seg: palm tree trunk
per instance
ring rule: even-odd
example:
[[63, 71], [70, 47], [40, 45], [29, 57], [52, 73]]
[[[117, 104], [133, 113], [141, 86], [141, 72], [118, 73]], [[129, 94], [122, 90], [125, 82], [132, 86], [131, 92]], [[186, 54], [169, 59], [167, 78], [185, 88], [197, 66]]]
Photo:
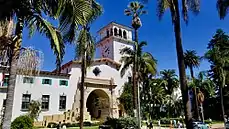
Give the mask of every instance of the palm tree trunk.
[[10, 129], [11, 125], [12, 113], [13, 109], [14, 95], [16, 79], [16, 73], [17, 67], [16, 68], [17, 63], [17, 60], [19, 56], [20, 52], [20, 50], [22, 42], [22, 33], [24, 25], [23, 19], [22, 17], [18, 17], [16, 27], [15, 34], [17, 37], [15, 42], [14, 42], [12, 50], [13, 50], [12, 54], [10, 58], [10, 68], [9, 72], [10, 76], [9, 80], [9, 84], [7, 88], [6, 104], [4, 113], [3, 118], [3, 122], [2, 129]]
[[174, 16], [175, 14], [174, 29], [176, 41], [176, 47], [178, 63], [179, 72], [180, 86], [182, 93], [183, 105], [184, 103], [185, 120], [187, 129], [192, 129], [192, 117], [191, 112], [190, 101], [189, 97], [187, 84], [185, 70], [184, 59], [182, 43], [181, 38], [180, 18], [180, 16], [178, 0], [174, 0], [175, 9]]
[[[134, 56], [133, 69], [133, 85], [132, 89], [133, 95], [133, 100], [134, 108], [136, 111], [137, 107], [137, 90], [136, 75], [136, 56], [137, 56], [135, 52], [135, 55], [134, 54], [135, 58]], [[138, 30], [135, 29], [134, 34], [135, 32], [135, 42], [137, 42], [138, 38]], [[133, 48], [134, 50], [136, 53], [136, 46], [135, 43], [133, 47], [135, 48]]]
[[86, 68], [86, 50], [84, 50], [84, 56], [83, 54], [81, 61], [82, 59], [81, 64], [81, 78], [80, 93], [80, 129], [83, 129], [84, 112], [84, 84], [85, 80]]
[[140, 111], [140, 101], [139, 96], [140, 92], [139, 94], [138, 79], [138, 63], [137, 56], [137, 52], [136, 52], [138, 48], [137, 49], [138, 39], [138, 31], [139, 30], [135, 29], [135, 40], [136, 44], [134, 46], [135, 55], [133, 56], [135, 56], [133, 66], [133, 93], [134, 105], [134, 109], [136, 109], [137, 116], [138, 128], [139, 129], [141, 128]]
[[222, 86], [219, 87], [220, 93], [220, 97], [221, 107], [222, 113], [224, 124], [224, 129], [226, 127], [225, 114], [224, 103], [223, 94], [223, 90]]
[[[200, 120], [200, 116], [198, 103], [197, 98], [196, 86], [194, 86], [194, 95], [195, 105], [195, 109], [196, 119]], [[191, 66], [190, 71], [191, 75], [193, 83], [194, 83], [194, 78], [195, 80], [194, 76], [194, 72], [192, 67]]]

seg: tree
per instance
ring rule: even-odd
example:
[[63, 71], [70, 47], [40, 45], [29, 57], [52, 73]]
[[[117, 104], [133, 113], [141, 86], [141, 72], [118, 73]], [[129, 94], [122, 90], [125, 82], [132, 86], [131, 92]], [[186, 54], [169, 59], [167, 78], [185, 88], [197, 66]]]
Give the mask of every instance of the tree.
[[123, 106], [125, 110], [125, 111], [129, 116], [133, 116], [134, 115], [133, 112], [133, 108], [132, 93], [132, 84], [130, 82], [126, 82], [123, 87], [123, 89], [122, 93], [119, 98], [118, 98], [120, 102]]
[[37, 120], [41, 111], [41, 103], [38, 101], [36, 101], [32, 100], [29, 105], [29, 106], [28, 110], [29, 108], [28, 115], [32, 120], [36, 119]]
[[[192, 50], [186, 50], [186, 52], [184, 54], [184, 61], [186, 69], [189, 68], [192, 80], [193, 81], [195, 80], [193, 68], [198, 68], [200, 65], [201, 58], [197, 55], [196, 51]], [[199, 109], [197, 98], [196, 96], [197, 96], [196, 88], [194, 85], [194, 95], [195, 105], [195, 109], [196, 119], [200, 120]]]
[[164, 84], [163, 84], [166, 94], [170, 95], [171, 96], [174, 91], [174, 89], [175, 89], [179, 87], [179, 79], [178, 81], [177, 76], [174, 69], [167, 69], [169, 70], [164, 70], [160, 72], [161, 78], [163, 81], [164, 79]]
[[87, 71], [87, 67], [89, 67], [93, 58], [94, 58], [95, 46], [95, 41], [93, 37], [90, 32], [90, 25], [96, 18], [102, 14], [102, 9], [100, 5], [93, 0], [90, 2], [93, 13], [88, 17], [86, 17], [87, 21], [88, 21], [87, 24], [83, 25], [82, 30], [81, 30], [78, 38], [76, 50], [77, 54], [77, 58], [78, 56], [80, 60], [81, 58], [81, 76], [80, 93], [80, 129], [83, 129], [84, 111], [84, 82]]
[[[35, 30], [36, 30], [43, 35], [50, 39], [51, 46], [56, 56], [56, 60], [57, 68], [59, 69], [61, 64], [64, 53], [64, 43], [61, 35], [59, 30], [41, 16], [45, 16], [43, 15], [49, 16], [52, 18], [60, 18], [60, 22], [59, 20], [61, 30], [68, 30], [65, 28], [71, 28], [70, 31], [74, 30], [79, 25], [85, 23], [85, 21], [82, 17], [82, 11], [86, 15], [90, 14], [91, 11], [88, 5], [85, 1], [77, 1], [65, 0], [61, 1], [49, 0], [40, 0], [34, 1], [26, 0], [22, 0], [14, 1], [10, 0], [1, 2], [0, 9], [0, 21], [10, 20], [13, 16], [16, 20], [15, 36], [10, 47], [12, 53], [10, 53], [10, 68], [9, 72], [10, 74], [9, 83], [6, 101], [6, 108], [3, 121], [3, 129], [9, 129], [12, 115], [12, 110], [13, 102], [16, 77], [17, 65], [16, 67], [18, 57], [19, 57], [22, 42], [23, 28], [27, 27], [30, 31], [31, 36]], [[67, 21], [74, 19], [74, 26], [68, 27]], [[65, 39], [69, 39], [70, 35], [63, 38]], [[74, 13], [74, 17], [72, 16]], [[63, 40], [66, 41], [68, 40]]]
[[[181, 34], [181, 22], [180, 24], [181, 19], [180, 14], [181, 12], [182, 13], [183, 19], [187, 24], [188, 22], [188, 11], [191, 11], [195, 13], [196, 14], [199, 12], [200, 8], [200, 0], [196, 0], [192, 1], [184, 0], [179, 1], [177, 0], [158, 0], [157, 3], [157, 13], [160, 20], [167, 9], [170, 10], [172, 22], [174, 29], [175, 36], [176, 42], [177, 60], [178, 62], [180, 86], [182, 93], [182, 97], [184, 106], [185, 116], [185, 122], [187, 126], [188, 129], [192, 128], [192, 119], [190, 103], [188, 92], [188, 88], [187, 83], [185, 71], [184, 59], [182, 43]], [[181, 2], [181, 7], [182, 11], [180, 12], [180, 10], [179, 2]], [[149, 1], [147, 0], [142, 0], [145, 1]]]
[[42, 34], [46, 35], [46, 37], [50, 39], [50, 41], [52, 48], [53, 49], [57, 59], [56, 62], [57, 66], [61, 64], [64, 53], [64, 45], [60, 34], [55, 27], [51, 25], [48, 21], [43, 18], [40, 10], [42, 7], [37, 3], [33, 1], [32, 2], [27, 0], [21, 0], [23, 1], [12, 2], [13, 6], [12, 10], [9, 11], [9, 15], [5, 17], [0, 17], [0, 19], [12, 17], [14, 15], [16, 15], [16, 22], [15, 37], [11, 46], [10, 47], [12, 51], [11, 55], [10, 56], [10, 68], [9, 72], [10, 74], [8, 90], [6, 100], [6, 107], [4, 115], [3, 124], [3, 129], [9, 129], [11, 121], [12, 113], [15, 84], [16, 78], [17, 64], [17, 60], [19, 56], [22, 42], [22, 37], [23, 33], [22, 32], [24, 27], [28, 27], [29, 28], [31, 32], [35, 29]]
[[[142, 25], [140, 18], [140, 16], [146, 13], [146, 12], [144, 9], [143, 11], [144, 5], [137, 1], [136, 1], [129, 3], [128, 9], [125, 9], [124, 11], [125, 15], [133, 17], [132, 18], [132, 26], [134, 29], [134, 36], [135, 36], [134, 40], [138, 45], [138, 30]], [[140, 118], [140, 110], [138, 101], [137, 97], [138, 91], [137, 93], [139, 87], [138, 86], [136, 77], [137, 77], [136, 73], [137, 71], [136, 69], [138, 64], [137, 59], [136, 60], [137, 56], [138, 55], [134, 55], [133, 70], [132, 75], [133, 73], [133, 97], [134, 105], [134, 109], [139, 109], [137, 110], [138, 118]], [[133, 46], [135, 52], [138, 49], [136, 45]], [[140, 120], [138, 120], [138, 128], [140, 128]]]
[[217, 7], [220, 18], [220, 19], [224, 19], [226, 16], [228, 12], [227, 9], [228, 11], [229, 5], [229, 0], [217, 0]]
[[[141, 79], [142, 81], [143, 77], [149, 75], [149, 74], [154, 75], [156, 74], [156, 66], [157, 62], [155, 58], [149, 53], [143, 53], [143, 45], [144, 47], [147, 43], [146, 42], [142, 42], [138, 44], [135, 41], [135, 45], [137, 49], [136, 51], [135, 51], [130, 48], [124, 48], [119, 52], [123, 55], [120, 61], [123, 62], [123, 66], [122, 66], [120, 74], [121, 74], [121, 77], [123, 77], [126, 71], [127, 70], [134, 64], [135, 60], [136, 59], [137, 59], [138, 65], [136, 67], [136, 71], [138, 71], [138, 77], [135, 77], [137, 84]], [[133, 67], [132, 70], [133, 72]], [[138, 58], [135, 58], [136, 57]], [[133, 98], [134, 100], [134, 97]]]
[[159, 108], [160, 110], [161, 105], [165, 103], [164, 102], [166, 98], [166, 93], [163, 87], [162, 88], [163, 80], [159, 79], [153, 79], [151, 80], [150, 81], [149, 86], [147, 90], [149, 92], [146, 95], [146, 104], [145, 106], [147, 107], [150, 114], [151, 121], [154, 116], [156, 111], [156, 108]]
[[216, 32], [216, 33], [211, 40], [208, 45], [208, 50], [205, 54], [205, 58], [208, 60], [211, 65], [210, 75], [213, 79], [217, 86], [219, 86], [219, 90], [221, 103], [222, 114], [224, 122], [225, 125], [225, 121], [226, 122], [224, 118], [225, 116], [224, 104], [223, 95], [223, 88], [225, 87], [226, 81], [226, 68], [228, 67], [229, 61], [229, 51], [228, 47], [229, 43], [229, 37], [223, 30], [219, 29]]

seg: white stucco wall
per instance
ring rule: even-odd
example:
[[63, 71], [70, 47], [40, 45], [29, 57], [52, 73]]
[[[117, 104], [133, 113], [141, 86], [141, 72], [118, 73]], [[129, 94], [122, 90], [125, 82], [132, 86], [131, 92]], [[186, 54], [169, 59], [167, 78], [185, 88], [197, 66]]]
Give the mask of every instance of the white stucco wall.
[[[32, 84], [27, 84], [23, 83], [23, 78], [22, 76], [18, 76], [17, 78], [15, 90], [13, 109], [12, 120], [16, 118], [16, 117], [26, 113], [28, 113], [21, 110], [22, 96], [22, 94], [27, 94], [25, 93], [31, 94], [31, 100], [41, 100], [43, 94], [44, 95], [50, 95], [49, 106], [49, 110], [47, 111], [43, 111], [41, 112], [38, 120], [43, 120], [43, 117], [44, 115], [61, 114], [65, 111], [61, 110], [60, 112], [59, 107], [59, 96], [61, 95], [65, 95], [67, 96], [66, 101], [66, 110], [71, 109], [72, 104], [74, 97], [75, 86], [71, 84], [70, 84], [67, 86], [60, 86], [59, 84], [59, 80], [68, 80], [67, 78], [59, 77], [44, 77], [46, 76], [40, 77], [35, 77], [34, 83]], [[42, 80], [43, 78], [47, 78], [52, 79], [52, 85], [42, 84]]]
[[119, 62], [120, 62], [120, 60], [123, 55], [120, 54], [120, 50], [126, 47], [128, 47], [132, 49], [133, 49], [133, 46], [131, 44], [127, 44], [116, 41], [113, 41], [114, 50], [113, 48], [114, 52], [114, 59], [113, 57], [114, 61]]

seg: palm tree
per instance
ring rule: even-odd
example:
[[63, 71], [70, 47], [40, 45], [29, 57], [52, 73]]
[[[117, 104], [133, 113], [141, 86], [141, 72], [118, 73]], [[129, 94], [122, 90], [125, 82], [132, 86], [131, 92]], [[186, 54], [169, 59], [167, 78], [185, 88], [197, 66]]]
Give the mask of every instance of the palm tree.
[[211, 41], [209, 42], [208, 47], [209, 50], [205, 53], [205, 58], [211, 63], [211, 67], [210, 74], [214, 81], [219, 87], [219, 90], [221, 102], [222, 115], [224, 120], [224, 125], [226, 122], [224, 118], [225, 116], [224, 104], [223, 95], [223, 89], [225, 85], [226, 79], [226, 72], [228, 71], [224, 70], [228, 67], [229, 61], [229, 50], [228, 46], [229, 36], [224, 33], [221, 29], [218, 29], [216, 33], [213, 37]]
[[220, 19], [224, 19], [226, 16], [228, 12], [227, 11], [229, 7], [229, 0], [217, 0], [217, 7], [220, 18]]
[[[193, 81], [195, 80], [193, 68], [198, 68], [200, 66], [200, 62], [201, 58], [197, 55], [196, 51], [192, 50], [186, 50], [186, 52], [184, 54], [184, 60], [186, 68], [189, 68], [192, 80]], [[195, 105], [196, 119], [200, 120], [199, 109], [197, 98], [196, 88], [194, 85], [194, 95]]]
[[90, 2], [93, 12], [90, 17], [85, 17], [89, 20], [86, 21], [88, 21], [86, 25], [83, 25], [82, 30], [81, 30], [78, 38], [76, 50], [77, 56], [78, 57], [81, 59], [81, 75], [80, 94], [80, 129], [83, 129], [84, 111], [84, 86], [85, 78], [87, 71], [87, 67], [89, 67], [93, 58], [94, 58], [95, 48], [95, 41], [93, 37], [90, 32], [90, 25], [96, 18], [102, 14], [102, 9], [100, 5], [93, 0]]
[[[69, 0], [67, 1], [56, 1], [52, 0], [46, 1], [47, 0], [41, 1], [36, 1], [24, 0], [12, 1], [10, 0], [8, 1], [1, 2], [0, 9], [0, 21], [8, 20], [15, 16], [16, 18], [16, 28], [14, 33], [15, 37], [12, 43], [11, 48], [12, 52], [10, 58], [10, 78], [7, 95], [6, 102], [6, 107], [3, 122], [3, 129], [9, 129], [12, 115], [12, 110], [14, 93], [17, 67], [16, 65], [19, 55], [21, 47], [22, 42], [23, 28], [27, 27], [30, 31], [30, 34], [33, 34], [34, 30], [36, 30], [40, 33], [45, 35], [46, 37], [50, 39], [51, 47], [53, 50], [57, 60], [56, 59], [57, 68], [59, 69], [61, 64], [64, 53], [64, 43], [60, 31], [56, 28], [44, 18], [42, 16], [46, 15], [52, 18], [59, 18], [60, 16], [60, 21], [61, 29], [67, 28], [66, 21], [74, 18], [75, 22], [75, 25], [79, 25], [85, 23], [85, 21], [82, 17], [82, 12], [90, 15], [91, 11], [87, 3], [83, 1], [75, 1], [73, 2]], [[70, 13], [66, 14], [66, 9], [68, 12], [73, 11]], [[75, 16], [68, 17], [72, 14]], [[68, 39], [65, 36], [64, 39]]]
[[161, 78], [163, 81], [164, 79], [164, 88], [166, 92], [168, 95], [172, 95], [172, 93], [173, 93], [175, 89], [179, 87], [179, 79], [178, 81], [177, 76], [174, 69], [167, 69], [169, 70], [164, 70], [160, 72]]
[[[138, 45], [138, 30], [142, 25], [140, 18], [141, 15], [146, 13], [146, 11], [142, 9], [145, 7], [139, 2], [138, 1], [134, 1], [129, 4], [128, 9], [125, 9], [124, 13], [126, 14], [124, 15], [131, 16], [132, 18], [132, 26], [134, 29], [135, 36], [134, 40]], [[137, 111], [139, 116], [140, 111], [138, 104], [137, 93], [138, 95], [137, 91], [138, 87], [137, 83], [136, 74], [137, 70], [136, 70], [138, 66], [137, 67], [138, 62], [137, 64], [137, 58], [136, 60], [137, 56], [135, 55], [134, 54], [133, 70], [132, 75], [133, 73], [133, 97], [134, 105], [134, 109], [138, 109]], [[138, 49], [134, 44], [134, 51]], [[140, 123], [139, 121], [138, 123]], [[139, 124], [138, 126], [140, 126]]]
[[[135, 77], [136, 81], [137, 84], [141, 78], [142, 80], [143, 78], [143, 77], [146, 73], [147, 75], [146, 71], [148, 74], [155, 75], [156, 73], [156, 66], [157, 62], [153, 56], [149, 53], [143, 53], [142, 48], [143, 50], [143, 45], [144, 47], [147, 43], [146, 42], [142, 42], [138, 44], [139, 43], [135, 42], [135, 47], [136, 45], [137, 50], [135, 51], [130, 48], [125, 48], [120, 51], [121, 54], [125, 54], [126, 55], [122, 57], [120, 61], [123, 63], [120, 74], [122, 78], [131, 65], [134, 65], [135, 59], [137, 59], [138, 64], [136, 68], [136, 71], [138, 71], [138, 77]], [[140, 118], [140, 113], [139, 116], [138, 118]], [[140, 111], [138, 112], [139, 114], [140, 112]], [[141, 126], [139, 125], [138, 125], [139, 127]], [[133, 67], [132, 70], [133, 72]]]
[[[194, 0], [190, 1], [184, 0], [179, 1], [177, 0], [157, 0], [158, 4], [158, 8], [157, 10], [159, 19], [161, 19], [163, 15], [167, 9], [170, 10], [172, 22], [174, 29], [175, 36], [176, 40], [176, 47], [178, 63], [180, 83], [180, 89], [181, 87], [183, 101], [185, 113], [185, 121], [188, 129], [191, 128], [192, 128], [192, 119], [190, 103], [188, 92], [187, 80], [186, 79], [185, 68], [183, 51], [181, 35], [181, 22], [180, 24], [181, 19], [180, 14], [181, 12], [182, 13], [183, 19], [187, 24], [188, 22], [188, 11], [191, 11], [195, 13], [196, 14], [199, 12], [200, 8], [200, 0]], [[181, 2], [182, 11], [180, 12], [180, 10], [179, 2]], [[147, 0], [142, 0], [145, 1], [149, 1]]]
[[14, 14], [16, 17], [16, 22], [15, 37], [11, 46], [12, 54], [11, 52], [10, 63], [10, 71], [9, 69], [10, 76], [9, 85], [7, 91], [6, 103], [6, 107], [3, 120], [3, 124], [2, 128], [5, 129], [9, 129], [11, 121], [12, 113], [15, 84], [16, 78], [17, 65], [17, 60], [19, 56], [22, 42], [22, 37], [23, 33], [22, 32], [24, 27], [28, 27], [31, 31], [35, 29], [42, 34], [46, 35], [46, 37], [50, 39], [50, 42], [53, 50], [56, 56], [56, 62], [57, 66], [60, 66], [64, 53], [64, 45], [60, 32], [50, 23], [42, 17], [41, 11], [40, 10], [42, 7], [37, 3], [29, 1], [23, 0], [24, 1], [19, 1], [11, 3], [15, 6], [11, 6], [11, 7], [7, 15], [1, 15], [0, 19], [2, 20], [11, 18]]

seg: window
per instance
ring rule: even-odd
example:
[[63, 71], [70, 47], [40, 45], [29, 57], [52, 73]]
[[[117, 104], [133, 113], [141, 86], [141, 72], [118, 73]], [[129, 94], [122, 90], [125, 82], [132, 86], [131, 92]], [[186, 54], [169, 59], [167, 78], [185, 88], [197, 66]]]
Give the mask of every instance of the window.
[[66, 96], [60, 96], [59, 101], [59, 110], [65, 110], [66, 108]]
[[8, 86], [9, 84], [9, 75], [5, 75], [3, 81], [3, 86]]
[[31, 98], [31, 94], [23, 94], [22, 97], [22, 102], [21, 109], [24, 110], [28, 110]]
[[124, 29], [123, 34], [124, 39], [127, 39], [127, 34], [125, 30]]
[[66, 80], [60, 80], [60, 86], [68, 86], [68, 81]]
[[42, 79], [42, 84], [47, 84], [51, 85], [52, 84], [52, 80], [50, 79]]
[[118, 34], [117, 30], [118, 31], [116, 27], [114, 30], [114, 35], [117, 36], [118, 35], [117, 32]]
[[42, 108], [41, 106], [42, 110], [48, 110], [49, 108], [49, 102], [50, 96], [48, 95], [42, 95]]
[[119, 29], [119, 36], [122, 37], [122, 31], [123, 30]]
[[32, 84], [34, 81], [35, 80], [31, 77], [23, 77], [23, 83], [28, 83]]

